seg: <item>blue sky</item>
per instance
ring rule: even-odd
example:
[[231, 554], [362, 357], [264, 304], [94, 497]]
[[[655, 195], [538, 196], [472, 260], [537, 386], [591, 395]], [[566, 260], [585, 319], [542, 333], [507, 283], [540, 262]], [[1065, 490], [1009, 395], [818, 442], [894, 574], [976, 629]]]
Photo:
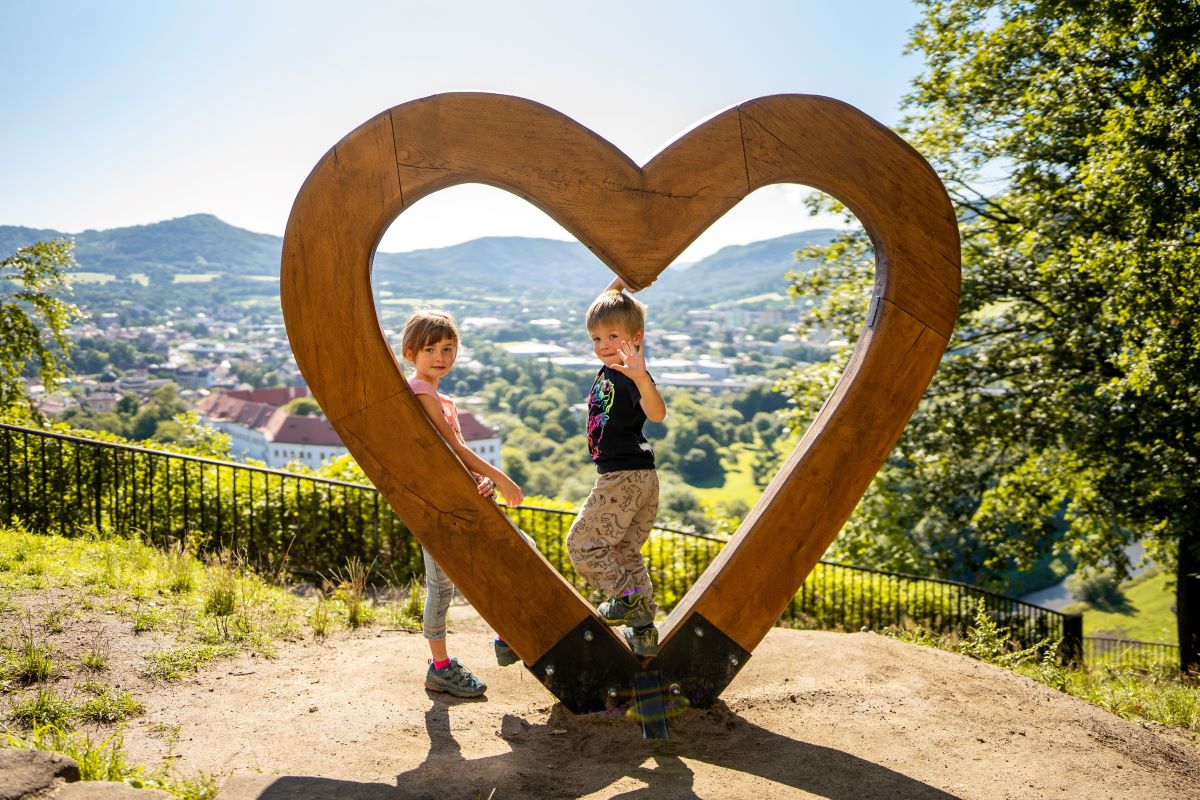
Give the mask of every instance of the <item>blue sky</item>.
[[[351, 129], [387, 107], [439, 92], [461, 90], [502, 92], [535, 99], [572, 117], [644, 163], [676, 136], [723, 108], [754, 97], [785, 92], [820, 94], [842, 99], [889, 125], [899, 120], [899, 100], [922, 65], [918, 57], [901, 54], [918, 11], [906, 0], [687, 2], [496, 2], [452, 1], [232, 2], [0, 0], [5, 57], [0, 96], [6, 120], [0, 130], [0, 223], [72, 231], [149, 223], [203, 211], [253, 231], [281, 235], [296, 191], [319, 157]], [[485, 235], [569, 236], [539, 211], [497, 189], [459, 186], [424, 199], [403, 214], [384, 239], [383, 251], [441, 246]], [[756, 192], [699, 239], [685, 256], [695, 258], [726, 244], [744, 243], [828, 223], [805, 215], [799, 187], [773, 187]]]

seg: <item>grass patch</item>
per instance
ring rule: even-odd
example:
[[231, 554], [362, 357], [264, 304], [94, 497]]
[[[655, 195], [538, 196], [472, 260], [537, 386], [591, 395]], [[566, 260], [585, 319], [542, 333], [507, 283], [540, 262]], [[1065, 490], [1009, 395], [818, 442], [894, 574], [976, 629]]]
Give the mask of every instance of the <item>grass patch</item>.
[[[229, 553], [207, 565], [178, 544], [165, 552], [135, 538], [121, 538], [92, 531], [78, 538], [32, 534], [18, 527], [0, 528], [0, 559], [13, 568], [0, 573], [0, 591], [28, 592], [31, 567], [48, 589], [70, 589], [77, 599], [72, 602], [71, 616], [86, 604], [111, 612], [129, 621], [136, 632], [174, 630], [183, 643], [239, 642], [250, 650], [267, 653], [276, 638], [296, 638], [305, 613], [304, 602], [282, 588], [272, 585], [248, 569], [233, 565], [235, 560]], [[56, 612], [58, 622], [70, 618], [67, 612]]]
[[6, 745], [11, 748], [35, 749], [58, 753], [71, 758], [78, 763], [82, 781], [103, 781], [123, 783], [138, 788], [159, 789], [183, 800], [211, 800], [216, 796], [219, 786], [215, 776], [203, 772], [194, 777], [182, 777], [169, 766], [150, 772], [128, 760], [124, 746], [123, 736], [119, 730], [98, 741], [83, 733], [68, 731], [56, 725], [40, 724], [24, 735], [6, 734]]
[[147, 673], [152, 677], [164, 680], [177, 680], [197, 672], [218, 659], [229, 657], [237, 652], [233, 646], [210, 644], [199, 644], [150, 653], [145, 656], [150, 665]]
[[133, 633], [140, 634], [156, 630], [161, 627], [165, 619], [165, 613], [160, 609], [153, 607], [139, 609], [135, 614], [133, 621]]
[[1085, 636], [1105, 636], [1141, 641], [1177, 644], [1178, 640], [1175, 616], [1173, 610], [1175, 600], [1173, 592], [1168, 587], [1169, 575], [1160, 568], [1154, 567], [1135, 578], [1120, 584], [1120, 590], [1126, 600], [1121, 610], [1109, 611], [1083, 604], [1075, 604], [1063, 610], [1074, 613], [1083, 613]]
[[142, 715], [145, 707], [128, 692], [116, 692], [109, 688], [92, 684], [93, 695], [78, 705], [77, 715], [80, 720], [104, 724], [113, 724], [135, 716]]
[[744, 503], [748, 509], [754, 506], [764, 489], [754, 484], [751, 466], [755, 458], [755, 451], [743, 444], [737, 444], [732, 446], [725, 460], [725, 471], [723, 485], [705, 488], [691, 487], [702, 503], [709, 506], [726, 508], [737, 503]]
[[64, 608], [56, 608], [50, 610], [44, 615], [41, 623], [43, 630], [50, 634], [60, 634], [64, 632], [65, 628], [65, 621], [69, 619], [73, 616], [69, 610]]
[[76, 710], [73, 704], [49, 688], [39, 688], [35, 694], [11, 702], [9, 717], [16, 723], [32, 728], [40, 724], [46, 724], [62, 727], [69, 726]]
[[80, 655], [79, 660], [80, 667], [93, 672], [101, 672], [107, 670], [109, 665], [109, 657], [107, 651], [94, 649], [89, 649]]

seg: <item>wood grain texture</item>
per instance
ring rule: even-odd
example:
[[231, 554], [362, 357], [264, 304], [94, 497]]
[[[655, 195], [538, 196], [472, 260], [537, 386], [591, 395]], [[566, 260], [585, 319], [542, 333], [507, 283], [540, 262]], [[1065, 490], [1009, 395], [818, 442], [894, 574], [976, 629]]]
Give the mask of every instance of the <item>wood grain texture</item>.
[[382, 233], [405, 208], [434, 191], [467, 182], [485, 183], [524, 197], [559, 222], [632, 286], [646, 287], [703, 231], [751, 192], [772, 183], [802, 183], [818, 188], [844, 201], [863, 223], [877, 248], [876, 313], [832, 397], [724, 552], [668, 619], [663, 629], [664, 646], [690, 611], [697, 610], [749, 652], [760, 641], [844, 523], [901, 432], [938, 364], [956, 317], [959, 283], [959, 242], [953, 210], [937, 176], [920, 156], [886, 128], [844, 103], [818, 96], [786, 95], [760, 98], [719, 113], [676, 141], [642, 168], [602, 138], [552, 109], [518, 97], [455, 92], [406, 103], [373, 118], [338, 143], [315, 167], [296, 199], [285, 235], [281, 287], [285, 320], [298, 365], [335, 428], [366, 473], [483, 617], [507, 638], [525, 662], [533, 663], [593, 610], [540, 556], [522, 542], [502, 512], [477, 494], [469, 475], [422, 414], [380, 329], [370, 293], [371, 258]]

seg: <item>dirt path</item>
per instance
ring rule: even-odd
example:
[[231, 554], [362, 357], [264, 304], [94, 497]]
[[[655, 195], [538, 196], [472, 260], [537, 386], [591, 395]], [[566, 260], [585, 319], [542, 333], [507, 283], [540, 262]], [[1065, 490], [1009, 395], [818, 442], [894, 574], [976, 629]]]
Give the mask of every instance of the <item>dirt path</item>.
[[[644, 741], [636, 724], [603, 715], [575, 716], [561, 708], [521, 666], [500, 669], [491, 658], [489, 629], [469, 608], [457, 606], [452, 612], [452, 649], [490, 685], [487, 700], [457, 701], [423, 691], [426, 647], [419, 635], [379, 631], [283, 647], [276, 659], [240, 658], [180, 684], [141, 688], [147, 713], [125, 727], [130, 758], [154, 766], [172, 749], [179, 770], [229, 774], [221, 800], [245, 797], [400, 798], [736, 798], [813, 797], [852, 800], [867, 798], [1200, 798], [1200, 749], [1180, 735], [1149, 730], [1022, 677], [957, 655], [875, 636], [775, 630], [766, 639], [715, 708], [687, 712], [671, 720], [669, 741]], [[179, 739], [171, 744], [163, 726], [178, 725]]]

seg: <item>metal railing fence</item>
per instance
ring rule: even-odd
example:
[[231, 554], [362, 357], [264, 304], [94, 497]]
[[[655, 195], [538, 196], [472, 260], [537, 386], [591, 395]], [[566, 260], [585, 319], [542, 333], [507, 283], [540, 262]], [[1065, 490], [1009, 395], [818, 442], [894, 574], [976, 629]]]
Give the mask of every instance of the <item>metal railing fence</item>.
[[1174, 644], [1156, 643], [1097, 636], [1084, 636], [1083, 647], [1084, 662], [1090, 667], [1103, 667], [1151, 669], [1159, 667], [1178, 668], [1181, 662], [1179, 645]]
[[796, 627], [851, 631], [893, 629], [900, 630], [920, 628], [937, 635], [965, 636], [981, 605], [988, 616], [1016, 642], [1025, 647], [1047, 639], [1062, 639], [1070, 657], [1077, 657], [1082, 628], [1076, 617], [1037, 606], [965, 583], [821, 561], [805, 582], [784, 614], [782, 623]]
[[[0, 522], [22, 521], [32, 529], [71, 535], [87, 528], [141, 536], [157, 544], [189, 543], [199, 551], [229, 548], [264, 569], [330, 574], [355, 556], [397, 584], [423, 572], [419, 543], [374, 487], [0, 423]], [[1177, 646], [1082, 637], [1082, 618], [1053, 611], [963, 583], [821, 561], [810, 575], [780, 618], [780, 625], [845, 631], [920, 628], [936, 635], [965, 635], [981, 603], [989, 616], [1020, 646], [1049, 639], [1063, 639], [1066, 657], [1091, 663], [1178, 664]], [[644, 550], [660, 607], [673, 608], [726, 544], [722, 538], [656, 525]], [[525, 506], [505, 510], [514, 524], [530, 535], [555, 569], [586, 596], [591, 589], [573, 569], [566, 551], [566, 538], [575, 512]]]
[[270, 573], [283, 569], [326, 572], [341, 567], [351, 556], [376, 565], [384, 574], [402, 581], [422, 571], [419, 546], [401, 520], [373, 487], [231, 462], [0, 424], [0, 522], [19, 520], [34, 530], [71, 535], [88, 529], [124, 535], [139, 535], [160, 546], [183, 542], [199, 552], [228, 549]]

